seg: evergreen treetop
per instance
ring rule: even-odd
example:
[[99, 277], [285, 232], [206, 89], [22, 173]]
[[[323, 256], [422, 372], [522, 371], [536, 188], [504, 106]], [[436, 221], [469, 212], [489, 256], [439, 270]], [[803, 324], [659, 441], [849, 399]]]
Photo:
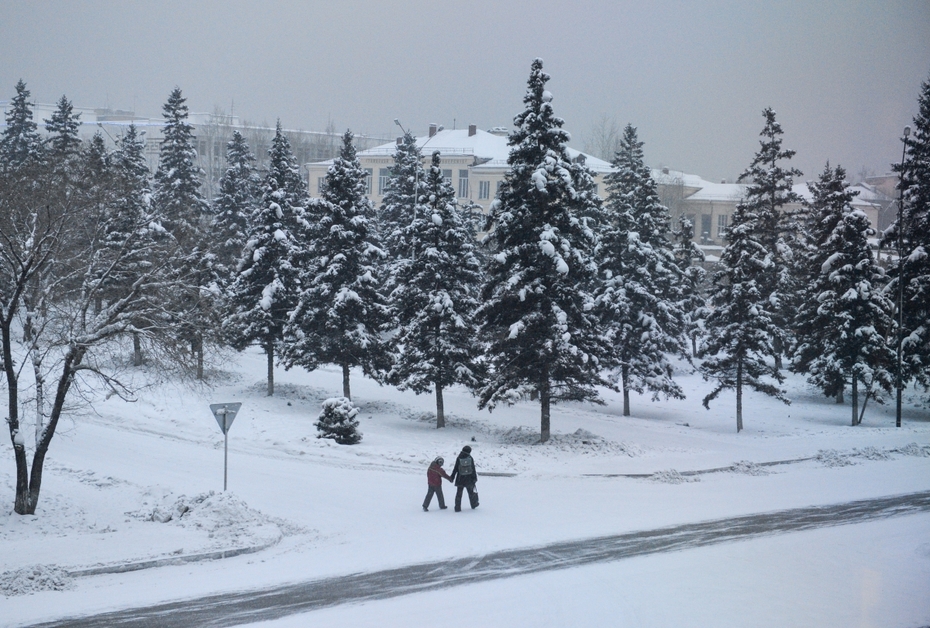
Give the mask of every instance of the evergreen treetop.
[[214, 222], [212, 231], [214, 240], [214, 250], [217, 257], [217, 270], [222, 286], [232, 281], [239, 260], [248, 238], [248, 219], [256, 204], [260, 195], [261, 181], [254, 167], [255, 157], [249, 148], [248, 144], [239, 131], [235, 130], [231, 139], [227, 144], [226, 169], [219, 182], [219, 194], [214, 203]]
[[0, 134], [0, 168], [5, 169], [17, 168], [32, 160], [38, 160], [42, 158], [42, 152], [43, 142], [37, 130], [37, 125], [33, 118], [33, 109], [29, 99], [31, 94], [23, 81], [19, 80], [16, 85], [16, 94], [11, 101], [6, 117], [6, 126]]
[[45, 120], [46, 129], [51, 136], [48, 141], [52, 148], [52, 152], [60, 156], [73, 154], [77, 152], [82, 144], [78, 134], [78, 130], [80, 126], [80, 113], [74, 115], [72, 103], [63, 95], [58, 101], [56, 110], [50, 119]]
[[163, 225], [178, 241], [187, 245], [192, 241], [196, 241], [209, 208], [200, 191], [202, 171], [196, 164], [196, 151], [194, 145], [193, 127], [187, 120], [189, 111], [180, 89], [175, 87], [162, 109], [165, 123], [159, 154], [159, 164], [154, 176], [154, 204]]

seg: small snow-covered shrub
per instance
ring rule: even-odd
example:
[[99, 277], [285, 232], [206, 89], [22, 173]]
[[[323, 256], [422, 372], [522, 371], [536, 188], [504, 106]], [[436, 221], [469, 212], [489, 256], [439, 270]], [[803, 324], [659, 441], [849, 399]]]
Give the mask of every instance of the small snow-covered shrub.
[[319, 433], [317, 437], [333, 439], [339, 444], [351, 445], [360, 442], [363, 434], [357, 429], [359, 424], [356, 418], [359, 411], [347, 397], [333, 397], [322, 402], [322, 410], [315, 425]]

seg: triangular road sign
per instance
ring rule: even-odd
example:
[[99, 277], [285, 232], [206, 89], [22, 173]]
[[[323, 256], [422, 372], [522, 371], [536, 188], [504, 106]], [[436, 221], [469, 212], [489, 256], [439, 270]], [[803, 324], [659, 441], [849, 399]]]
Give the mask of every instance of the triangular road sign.
[[224, 436], [231, 426], [237, 413], [241, 407], [241, 402], [229, 403], [210, 404], [210, 408]]

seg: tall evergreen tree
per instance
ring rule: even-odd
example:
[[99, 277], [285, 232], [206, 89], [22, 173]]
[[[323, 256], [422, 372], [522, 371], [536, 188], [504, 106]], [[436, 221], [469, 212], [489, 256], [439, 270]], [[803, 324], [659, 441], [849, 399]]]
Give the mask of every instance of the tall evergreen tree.
[[489, 215], [490, 232], [487, 239], [493, 250], [482, 294], [483, 302], [475, 315], [490, 346], [487, 354], [491, 369], [488, 382], [480, 391], [479, 406], [492, 408], [500, 402], [513, 403], [526, 394], [538, 396], [541, 406], [541, 442], [549, 440], [551, 403], [564, 400], [600, 401], [596, 386], [609, 383], [601, 375], [600, 357], [606, 352], [606, 342], [601, 335], [590, 287], [598, 272], [593, 256], [597, 240], [589, 216], [596, 216], [600, 210], [589, 168], [570, 159], [566, 146], [569, 136], [562, 128], [564, 121], [553, 114], [552, 94], [544, 88], [550, 77], [543, 72], [541, 58], [533, 61], [524, 102], [525, 110], [514, 118], [515, 128], [509, 138], [509, 167]]
[[249, 236], [238, 265], [238, 273], [228, 292], [229, 315], [225, 322], [225, 329], [232, 345], [240, 350], [256, 341], [267, 355], [267, 390], [269, 396], [274, 394], [274, 364], [276, 351], [282, 342], [284, 329], [289, 314], [296, 304], [300, 286], [298, 272], [304, 256], [305, 236], [310, 227], [307, 216], [308, 191], [279, 120], [269, 153], [269, 170], [263, 181], [261, 200], [255, 207], [248, 221]]
[[481, 351], [474, 319], [482, 278], [482, 263], [476, 251], [474, 229], [470, 216], [457, 206], [454, 190], [443, 176], [439, 151], [433, 153], [430, 169], [426, 177], [426, 210], [404, 229], [406, 240], [414, 244], [413, 257], [397, 260], [391, 295], [392, 308], [398, 330], [394, 337], [395, 357], [390, 380], [402, 389], [410, 389], [418, 394], [435, 390], [437, 413], [437, 429], [445, 426], [443, 391], [454, 383], [476, 387], [480, 380], [478, 361]]
[[749, 182], [741, 203], [745, 208], [744, 216], [751, 217], [755, 224], [752, 229], [761, 244], [772, 255], [769, 270], [760, 277], [758, 287], [764, 298], [771, 300], [770, 314], [777, 327], [773, 328], [772, 347], [777, 368], [781, 368], [782, 355], [789, 346], [790, 314], [798, 304], [794, 298], [798, 288], [798, 278], [795, 272], [799, 265], [795, 257], [800, 254], [797, 218], [785, 207], [790, 204], [800, 205], [801, 199], [793, 190], [794, 178], [803, 174], [795, 168], [782, 166], [782, 162], [789, 160], [796, 152], [782, 148], [782, 130], [775, 118], [775, 112], [769, 107], [763, 111], [765, 125], [761, 133], [760, 148], [750, 165], [737, 180]]
[[41, 159], [43, 152], [43, 142], [37, 130], [37, 125], [33, 118], [32, 104], [29, 100], [31, 94], [23, 81], [19, 80], [15, 88], [17, 93], [12, 100], [6, 115], [6, 126], [0, 134], [0, 169], [16, 169], [31, 160]]
[[644, 162], [642, 147], [634, 127], [627, 125], [613, 162], [614, 170], [605, 177], [607, 190], [598, 259], [602, 281], [597, 291], [598, 310], [602, 313], [605, 332], [612, 347], [604, 365], [614, 369], [624, 400], [624, 416], [630, 415], [630, 391], [652, 391], [654, 400], [660, 396], [683, 398], [683, 391], [672, 378], [673, 369], [666, 354], [688, 355], [684, 333], [684, 316], [678, 296], [681, 280], [669, 233], [670, 215], [658, 197], [657, 186]]
[[893, 279], [888, 291], [897, 302], [903, 282], [903, 326], [900, 331], [902, 341], [902, 388], [908, 381], [916, 381], [925, 389], [930, 389], [930, 79], [924, 82], [918, 100], [918, 113], [913, 120], [913, 134], [904, 138], [906, 143], [904, 165], [896, 164], [894, 170], [901, 172], [903, 203], [900, 225], [897, 220], [884, 236], [884, 241], [894, 247], [901, 246], [901, 259], [895, 261], [888, 272]]
[[219, 182], [219, 194], [214, 203], [215, 216], [212, 231], [218, 278], [223, 288], [233, 281], [237, 265], [248, 238], [248, 220], [261, 193], [261, 180], [255, 169], [255, 157], [250, 150], [247, 142], [237, 129], [227, 145], [226, 169]]
[[189, 344], [198, 379], [203, 377], [205, 340], [214, 330], [216, 321], [214, 276], [211, 269], [212, 261], [206, 230], [211, 218], [209, 205], [200, 193], [203, 172], [196, 164], [193, 129], [188, 120], [188, 108], [180, 90], [177, 86], [171, 93], [163, 109], [165, 124], [159, 154], [159, 163], [154, 178], [153, 205], [156, 220], [170, 233], [176, 244], [176, 270], [184, 288], [174, 295], [170, 308], [176, 316], [176, 326], [182, 339]]
[[812, 216], [810, 252], [806, 261], [809, 279], [802, 292], [799, 309], [796, 314], [798, 345], [793, 357], [792, 370], [809, 374], [808, 380], [828, 396], [833, 396], [849, 381], [852, 401], [852, 425], [859, 423], [858, 384], [865, 383], [869, 395], [874, 385], [890, 391], [893, 378], [894, 353], [885, 340], [893, 326], [891, 315], [893, 305], [883, 291], [886, 282], [883, 270], [879, 267], [868, 238], [874, 235], [867, 216], [851, 206], [857, 192], [850, 191], [843, 167], [831, 169], [828, 163], [819, 180], [808, 184], [813, 197], [810, 206]]
[[[114, 209], [106, 223], [105, 244], [102, 251], [121, 260], [121, 265], [118, 272], [107, 278], [110, 285], [118, 286], [122, 282], [132, 283], [139, 278], [152, 273], [153, 259], [164, 253], [165, 235], [153, 226], [151, 200], [151, 175], [145, 154], [145, 144], [144, 131], [140, 131], [131, 123], [118, 143], [118, 148], [113, 157], [120, 193], [114, 204]], [[132, 333], [133, 345], [133, 364], [140, 367], [143, 362], [142, 342], [146, 336], [145, 331], [157, 325], [161, 320], [138, 317], [134, 322]], [[127, 251], [122, 248], [127, 246], [133, 247]]]
[[163, 138], [159, 152], [159, 164], [154, 176], [154, 192], [153, 203], [162, 224], [175, 238], [182, 247], [198, 246], [202, 228], [208, 217], [209, 205], [200, 193], [202, 172], [196, 164], [196, 151], [194, 145], [193, 126], [187, 121], [189, 111], [180, 89], [176, 87], [171, 93], [163, 108], [164, 125]]
[[364, 374], [378, 378], [387, 370], [387, 352], [380, 335], [387, 319], [387, 306], [381, 292], [383, 251], [377, 237], [373, 206], [366, 193], [366, 174], [357, 157], [351, 131], [346, 131], [340, 153], [328, 170], [321, 198], [315, 202], [313, 227], [304, 262], [299, 265], [301, 291], [285, 332], [286, 341], [283, 355], [286, 365], [299, 365], [313, 371], [321, 362], [341, 366], [343, 377], [343, 397], [350, 399], [350, 367], [362, 367]]
[[50, 119], [45, 120], [46, 129], [51, 136], [48, 140], [52, 153], [59, 156], [76, 154], [82, 144], [78, 134], [80, 113], [74, 115], [72, 103], [63, 95], [58, 101], [56, 110]]
[[[766, 358], [774, 354], [773, 340], [780, 332], [772, 314], [773, 302], [766, 296], [774, 270], [773, 252], [763, 241], [768, 232], [763, 230], [766, 208], [741, 202], [736, 208], [731, 224], [726, 233], [727, 244], [721, 254], [718, 268], [714, 274], [711, 300], [712, 309], [706, 321], [707, 335], [704, 351], [707, 357], [700, 366], [704, 376], [716, 380], [717, 386], [702, 400], [705, 408], [725, 389], [735, 389], [737, 433], [743, 429], [742, 413], [743, 391], [745, 385], [789, 404], [785, 394], [778, 386], [784, 378], [780, 371], [766, 363]], [[773, 378], [776, 382], [765, 381], [767, 376]]]

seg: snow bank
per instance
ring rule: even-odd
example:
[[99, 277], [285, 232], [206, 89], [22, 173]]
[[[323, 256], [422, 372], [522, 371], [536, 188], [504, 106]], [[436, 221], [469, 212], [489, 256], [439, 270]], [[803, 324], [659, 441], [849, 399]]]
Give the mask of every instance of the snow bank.
[[674, 469], [669, 469], [654, 473], [647, 478], [648, 481], [661, 483], [674, 484], [679, 484], [691, 482], [699, 482], [700, 478], [693, 476], [683, 476], [681, 473]]
[[59, 567], [48, 565], [35, 565], [9, 571], [0, 574], [0, 595], [9, 596], [23, 595], [43, 591], [62, 591], [72, 588], [73, 582], [67, 571]]
[[216, 493], [212, 491], [189, 497], [168, 495], [153, 505], [147, 505], [130, 515], [137, 519], [207, 532], [211, 546], [234, 547], [263, 544], [279, 540], [283, 533], [277, 521], [253, 509], [231, 493]]

